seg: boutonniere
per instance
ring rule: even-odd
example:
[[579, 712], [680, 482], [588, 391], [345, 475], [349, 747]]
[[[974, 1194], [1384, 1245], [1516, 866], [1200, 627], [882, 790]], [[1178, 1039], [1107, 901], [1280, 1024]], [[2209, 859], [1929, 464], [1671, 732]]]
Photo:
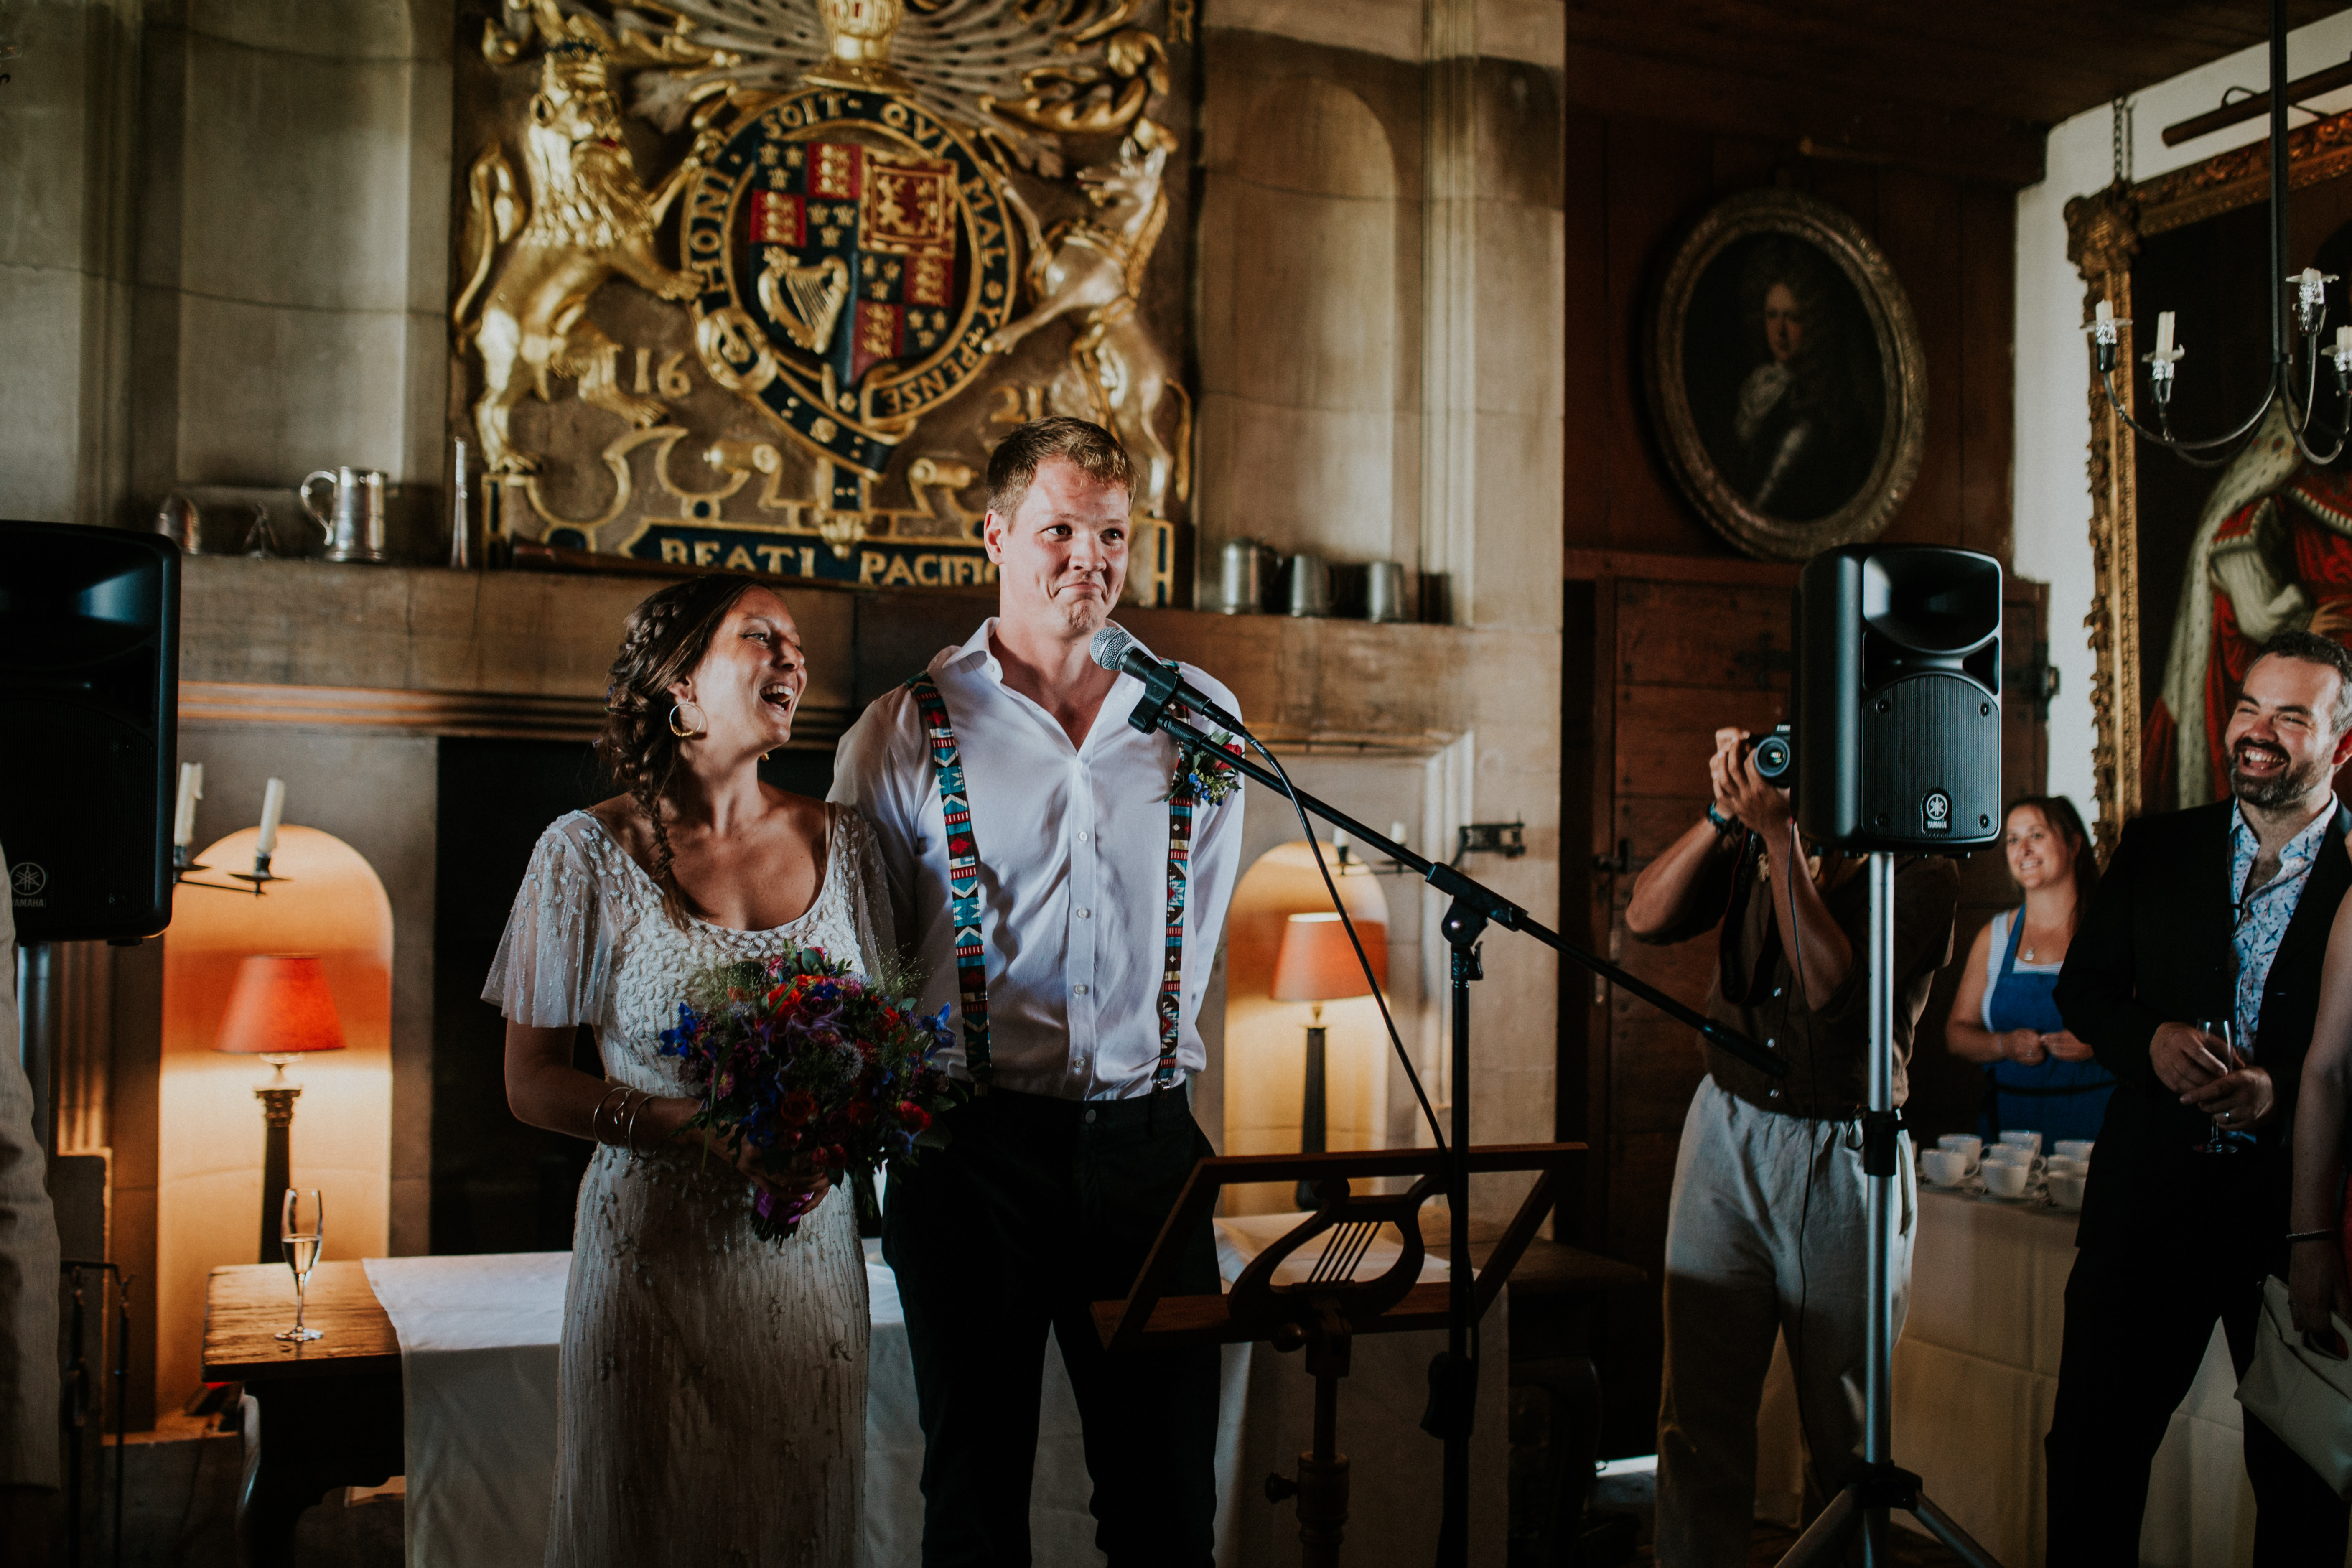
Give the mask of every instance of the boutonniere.
[[1243, 778], [1226, 757], [1243, 753], [1242, 742], [1225, 731], [1209, 728], [1187, 710], [1186, 716], [1213, 738], [1214, 748], [1178, 742], [1179, 755], [1167, 793], [1160, 799], [1169, 800], [1181, 791], [1188, 794], [1198, 802], [1212, 805], [1222, 803], [1239, 788]]

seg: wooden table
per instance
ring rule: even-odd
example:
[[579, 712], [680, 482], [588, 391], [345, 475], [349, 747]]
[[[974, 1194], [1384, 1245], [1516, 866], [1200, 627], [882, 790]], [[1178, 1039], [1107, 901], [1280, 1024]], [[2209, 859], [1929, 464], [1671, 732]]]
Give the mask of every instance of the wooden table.
[[273, 1337], [294, 1321], [295, 1294], [290, 1271], [283, 1266], [232, 1266], [215, 1268], [208, 1280], [202, 1372], [206, 1382], [241, 1382], [259, 1405], [261, 1441], [248, 1462], [237, 1505], [236, 1528], [240, 1561], [256, 1568], [291, 1568], [294, 1528], [299, 1515], [333, 1487], [378, 1485], [404, 1470], [402, 1360], [396, 1333], [357, 1260], [319, 1263], [310, 1279], [305, 1321], [323, 1337], [299, 1345]]

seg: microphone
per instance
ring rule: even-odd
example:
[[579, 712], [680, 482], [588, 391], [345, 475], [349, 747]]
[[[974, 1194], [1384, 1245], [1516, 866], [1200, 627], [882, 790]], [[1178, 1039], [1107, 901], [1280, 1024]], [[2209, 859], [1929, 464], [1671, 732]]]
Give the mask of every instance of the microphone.
[[1148, 699], [1129, 718], [1138, 729], [1148, 731], [1155, 728], [1158, 716], [1172, 700], [1179, 700], [1238, 736], [1247, 733], [1242, 722], [1182, 679], [1177, 670], [1160, 661], [1127, 630], [1115, 623], [1106, 623], [1095, 635], [1090, 643], [1090, 657], [1102, 668], [1133, 677], [1146, 687]]

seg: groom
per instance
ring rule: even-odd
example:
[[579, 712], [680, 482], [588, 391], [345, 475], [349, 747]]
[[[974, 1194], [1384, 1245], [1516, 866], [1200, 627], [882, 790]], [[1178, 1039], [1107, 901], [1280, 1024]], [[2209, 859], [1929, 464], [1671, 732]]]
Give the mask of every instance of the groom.
[[[1000, 613], [907, 686], [876, 700], [840, 743], [834, 799], [856, 806], [874, 823], [899, 931], [929, 975], [925, 1005], [958, 1005], [962, 1046], [952, 1070], [980, 1091], [944, 1121], [949, 1142], [891, 1173], [883, 1246], [903, 1300], [925, 1437], [925, 1568], [1027, 1568], [1029, 1510], [1046, 1330], [1053, 1328], [1081, 1413], [1097, 1541], [1113, 1568], [1204, 1568], [1212, 1561], [1218, 1360], [1215, 1348], [1105, 1354], [1090, 1307], [1126, 1295], [1197, 1158], [1213, 1151], [1191, 1117], [1184, 1079], [1205, 1064], [1196, 1022], [1239, 859], [1243, 801], [1171, 798], [1174, 743], [1126, 722], [1143, 688], [1091, 662], [1087, 645], [1118, 602], [1127, 570], [1133, 468], [1118, 440], [1095, 424], [1052, 417], [1014, 429], [991, 458], [985, 544], [999, 571]], [[1212, 1230], [1205, 1221], [1182, 1242], [1172, 1293], [1220, 1289]], [[1227, 689], [1188, 666], [1186, 679], [1231, 709]]]

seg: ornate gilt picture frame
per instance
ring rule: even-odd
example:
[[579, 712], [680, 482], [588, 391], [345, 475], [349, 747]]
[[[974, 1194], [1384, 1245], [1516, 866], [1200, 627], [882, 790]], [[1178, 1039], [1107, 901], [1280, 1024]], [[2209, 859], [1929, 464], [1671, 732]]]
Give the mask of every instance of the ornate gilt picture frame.
[[1741, 551], [1760, 558], [1801, 562], [1826, 548], [1868, 541], [1884, 530], [1916, 478], [1925, 437], [1926, 376], [1920, 339], [1907, 298], [1883, 253], [1853, 218], [1830, 204], [1794, 191], [1772, 189], [1735, 195], [1707, 211], [1679, 247], [1660, 289], [1646, 347], [1647, 378], [1661, 445], [1676, 481], [1709, 524]]
[[[2091, 421], [2088, 456], [2095, 592], [2085, 623], [2093, 653], [2096, 838], [2103, 854], [2118, 843], [2123, 825], [2143, 812], [2196, 804], [2218, 786], [2200, 751], [2210, 743], [2208, 701], [2196, 701], [2203, 647], [2167, 662], [2183, 636], [2211, 636], [2212, 615], [2189, 616], [2231, 533], [2246, 531], [2250, 547], [2268, 521], [2256, 514], [2287, 488], [2296, 470], [2292, 443], [2267, 428], [2226, 468], [2204, 476], [2153, 453], [2166, 493], [2143, 501], [2142, 453], [2108, 399], [2086, 337], [2084, 350]], [[2103, 299], [2122, 321], [2115, 394], [2136, 416], [2146, 416], [2133, 276], [2148, 266], [2148, 243], [2162, 237], [2176, 253], [2188, 232], [2222, 219], [2252, 224], [2267, 202], [2268, 147], [2255, 142], [2155, 178], [2076, 198], [2067, 204], [2068, 255], [2084, 283], [2081, 319], [2087, 325]], [[2148, 289], [2147, 335], [2152, 341], [2157, 310], [2177, 309], [2190, 355], [2183, 371], [2202, 375], [2204, 392], [2249, 363], [2257, 374], [2268, 361], [2261, 332], [2245, 323], [2216, 322], [2245, 294], [2259, 322], [2260, 278], [2185, 278], [2189, 269], [2175, 256], [2162, 290]], [[2290, 189], [2307, 190], [2352, 174], [2352, 113], [2303, 126], [2290, 137]], [[2327, 227], [2342, 230], [2344, 199], [2296, 206], [2295, 265], [2301, 266]], [[2177, 395], [2172, 415], [2185, 436], [2218, 434], [2221, 416], [2189, 418]], [[2221, 245], [2216, 255], [2263, 259], [2261, 243]], [[2341, 284], [2331, 289], [2330, 326], [2345, 319]], [[2181, 515], [2154, 531], [2152, 508]]]

